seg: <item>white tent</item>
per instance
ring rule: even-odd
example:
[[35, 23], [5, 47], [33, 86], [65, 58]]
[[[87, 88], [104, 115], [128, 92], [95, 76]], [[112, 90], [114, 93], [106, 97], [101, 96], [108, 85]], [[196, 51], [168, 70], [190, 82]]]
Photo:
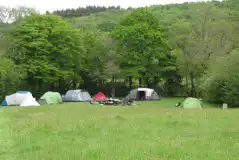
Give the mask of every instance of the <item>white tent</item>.
[[158, 95], [155, 90], [148, 88], [139, 88], [131, 90], [129, 94], [126, 96], [130, 99], [137, 100], [158, 100], [160, 99]]
[[27, 98], [24, 100], [23, 101], [20, 105], [21, 106], [40, 106], [40, 104], [34, 99], [36, 98], [31, 97], [33, 98]]
[[15, 93], [7, 96], [5, 98], [8, 106], [39, 106], [39, 105], [36, 101], [34, 97], [32, 96], [31, 92], [25, 91], [19, 91]]
[[86, 101], [91, 101], [91, 97], [89, 93], [88, 92], [88, 91], [80, 89], [78, 90], [71, 90], [67, 91], [64, 97], [64, 101], [73, 102], [78, 102], [83, 101], [81, 102]]

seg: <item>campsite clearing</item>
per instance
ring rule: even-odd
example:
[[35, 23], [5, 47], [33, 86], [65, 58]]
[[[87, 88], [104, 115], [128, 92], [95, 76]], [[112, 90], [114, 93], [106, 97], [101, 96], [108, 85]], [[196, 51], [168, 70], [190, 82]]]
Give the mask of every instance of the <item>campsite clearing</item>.
[[99, 105], [91, 105], [88, 103], [67, 103], [55, 105], [36, 107], [4, 107], [0, 108], [0, 160], [40, 160], [44, 159], [48, 160], [85, 159], [89, 160], [102, 159], [102, 160], [109, 159], [115, 160], [122, 159], [143, 159], [179, 160], [177, 159], [190, 160], [206, 159], [210, 160], [217, 159], [223, 160], [227, 159], [234, 160], [238, 159], [239, 141], [239, 109], [233, 109], [224, 110], [216, 108], [196, 109], [190, 109], [174, 108], [174, 104], [180, 99], [164, 99], [160, 101], [144, 102], [137, 102], [137, 107], [103, 107]]

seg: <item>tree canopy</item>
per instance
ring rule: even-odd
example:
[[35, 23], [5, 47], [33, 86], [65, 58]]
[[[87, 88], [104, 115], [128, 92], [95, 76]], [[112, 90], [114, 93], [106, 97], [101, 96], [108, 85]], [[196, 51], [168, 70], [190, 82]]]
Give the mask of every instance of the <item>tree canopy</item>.
[[68, 80], [73, 77], [74, 73], [74, 68], [80, 64], [81, 55], [84, 51], [81, 45], [81, 37], [78, 36], [78, 31], [70, 28], [70, 26], [66, 23], [60, 17], [52, 15], [41, 15], [35, 14], [25, 18], [22, 22], [17, 25], [15, 30], [11, 34], [12, 38], [11, 42], [9, 57], [14, 60], [15, 63], [20, 66], [26, 71], [28, 76], [27, 78], [29, 83], [36, 83], [37, 87], [41, 88], [44, 82], [50, 84], [60, 80]]
[[[163, 35], [162, 31], [160, 29], [159, 24], [155, 16], [151, 12], [146, 9], [139, 8], [141, 9], [137, 9], [123, 19], [122, 20], [119, 25], [112, 33], [113, 38], [117, 40], [119, 50], [118, 51], [122, 59], [121, 67], [126, 69], [133, 67], [135, 70], [128, 75], [129, 76], [137, 75], [142, 78], [146, 78], [147, 82], [151, 78], [163, 76], [163, 72], [167, 70], [166, 67], [168, 67], [168, 61], [172, 60], [168, 51], [168, 45], [167, 41]], [[140, 86], [142, 85], [140, 81]]]

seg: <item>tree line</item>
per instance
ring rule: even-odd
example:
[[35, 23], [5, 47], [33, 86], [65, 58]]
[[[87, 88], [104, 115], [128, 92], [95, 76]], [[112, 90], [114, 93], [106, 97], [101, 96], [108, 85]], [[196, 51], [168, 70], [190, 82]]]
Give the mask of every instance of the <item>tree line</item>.
[[[74, 8], [70, 9], [58, 10], [52, 12], [52, 14], [58, 15], [62, 17], [78, 17], [85, 16], [89, 15], [93, 13], [97, 13], [106, 11], [115, 10], [119, 10], [122, 8], [119, 6], [107, 6], [109, 7], [101, 6], [87, 6], [85, 7], [79, 7], [75, 9]], [[50, 14], [50, 12], [48, 11], [46, 11], [46, 14]]]
[[[54, 13], [40, 14], [25, 8], [17, 9], [11, 14], [13, 10], [1, 9], [0, 42], [1, 64], [0, 62], [1, 79], [0, 84], [2, 96], [17, 90], [30, 90], [37, 96], [48, 90], [57, 91], [63, 93], [68, 89], [85, 88], [93, 95], [100, 90], [111, 96], [121, 97], [126, 95], [129, 90], [136, 87], [150, 87], [156, 89], [161, 96], [185, 96], [200, 97], [208, 101], [220, 103], [226, 102], [232, 106], [239, 106], [239, 65], [239, 20], [239, 6], [237, 0], [226, 0], [222, 2], [183, 3], [185, 4], [151, 6], [151, 7], [117, 11], [113, 10], [81, 17], [69, 18]], [[6, 20], [7, 15], [11, 15], [13, 20], [10, 24]]]

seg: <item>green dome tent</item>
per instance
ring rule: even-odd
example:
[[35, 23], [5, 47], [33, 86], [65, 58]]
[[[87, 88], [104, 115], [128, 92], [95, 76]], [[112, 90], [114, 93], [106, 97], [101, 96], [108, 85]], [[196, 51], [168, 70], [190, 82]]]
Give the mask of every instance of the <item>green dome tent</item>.
[[41, 105], [48, 104], [59, 104], [63, 102], [61, 96], [58, 92], [46, 92], [44, 95], [43, 94], [39, 100], [39, 102]]
[[201, 101], [195, 98], [188, 97], [190, 98], [185, 99], [181, 106], [184, 108], [202, 108], [202, 104]]

